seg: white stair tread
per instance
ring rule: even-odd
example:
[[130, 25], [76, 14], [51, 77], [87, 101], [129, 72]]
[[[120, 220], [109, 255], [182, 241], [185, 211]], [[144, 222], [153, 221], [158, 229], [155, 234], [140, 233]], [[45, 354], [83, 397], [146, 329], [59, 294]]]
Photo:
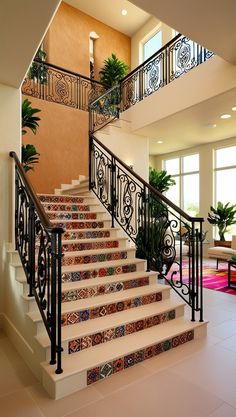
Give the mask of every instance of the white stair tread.
[[152, 294], [158, 292], [170, 292], [170, 287], [166, 285], [160, 284], [151, 285], [145, 286], [128, 289], [125, 291], [105, 294], [94, 297], [72, 301], [68, 303], [62, 303], [62, 314], [72, 312], [77, 310], [81, 310], [100, 307], [100, 306], [110, 304], [117, 302], [124, 301], [128, 299]]
[[[38, 193], [37, 196], [41, 196], [54, 197], [63, 197], [67, 198], [70, 197], [66, 193], [65, 195], [63, 194], [56, 194]], [[79, 198], [90, 198], [94, 200], [95, 200], [95, 197], [94, 196], [90, 194], [86, 195], [81, 195], [77, 194], [79, 195], [73, 195], [72, 197]]]
[[146, 277], [155, 276], [157, 277], [157, 272], [153, 271], [149, 272], [141, 271], [137, 271], [135, 272], [106, 276], [90, 279], [78, 281], [66, 282], [62, 284], [62, 292], [69, 291], [84, 288], [93, 287], [98, 285], [113, 284], [111, 283], [122, 282], [137, 279]]
[[94, 249], [88, 250], [64, 252], [64, 257], [84, 256], [89, 255], [96, 255], [113, 253], [126, 252], [134, 252], [135, 250], [135, 248], [129, 248], [129, 247], [122, 249], [118, 247], [119, 248], [108, 248]]
[[[64, 245], [69, 244], [76, 244], [85, 243], [100, 242], [101, 240], [101, 238], [95, 238], [91, 239], [91, 238], [89, 239], [84, 239], [62, 240], [62, 244]], [[103, 237], [102, 242], [108, 242], [124, 240], [128, 240], [128, 237], [122, 236], [118, 236], [120, 237], [112, 237], [104, 238]], [[111, 250], [115, 248], [110, 248]]]
[[[91, 320], [84, 321], [70, 326], [66, 326], [62, 327], [62, 341], [67, 341], [83, 337], [83, 336], [101, 332], [111, 328], [124, 325], [131, 322], [135, 322], [155, 315], [159, 315], [166, 312], [185, 306], [185, 302], [174, 302], [169, 299], [160, 302], [141, 306], [110, 315]], [[36, 339], [38, 340], [42, 347], [46, 347], [50, 345], [50, 341], [48, 336], [46, 332], [36, 335]]]
[[63, 360], [63, 373], [59, 375], [55, 374], [55, 368], [47, 363], [41, 363], [47, 373], [56, 381], [61, 380], [71, 375], [90, 369], [119, 358], [139, 350], [172, 338], [178, 335], [206, 324], [205, 323], [191, 322], [181, 317], [180, 318], [166, 322], [158, 326], [154, 326], [137, 333], [133, 333], [124, 337], [118, 338], [113, 340], [108, 343], [102, 343], [98, 345], [64, 357]]
[[[51, 220], [51, 223], [56, 223], [54, 224], [60, 223], [62, 222], [66, 224], [66, 223], [70, 223], [72, 222], [77, 223], [81, 223], [81, 222], [85, 223], [90, 222], [105, 222], [103, 221], [109, 222], [107, 221], [111, 222], [111, 219], [108, 217], [101, 219], [80, 219], [82, 220], [74, 219], [61, 219]], [[95, 228], [94, 230], [96, 230]]]
[[103, 268], [116, 267], [129, 264], [138, 264], [143, 263], [144, 266], [145, 264], [145, 260], [137, 258], [129, 258], [125, 259], [108, 261], [105, 261], [100, 263], [98, 262], [94, 263], [82, 264], [70, 265], [66, 266], [62, 266], [62, 273], [71, 272], [89, 271], [91, 270]]

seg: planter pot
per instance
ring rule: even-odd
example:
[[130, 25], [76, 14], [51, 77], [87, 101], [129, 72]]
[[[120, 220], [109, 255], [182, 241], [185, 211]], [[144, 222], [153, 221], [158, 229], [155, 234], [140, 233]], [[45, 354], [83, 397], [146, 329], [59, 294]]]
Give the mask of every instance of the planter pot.
[[226, 247], [230, 248], [231, 247], [231, 243], [233, 242], [229, 241], [224, 241], [218, 240], [214, 240], [214, 246], [219, 246]]

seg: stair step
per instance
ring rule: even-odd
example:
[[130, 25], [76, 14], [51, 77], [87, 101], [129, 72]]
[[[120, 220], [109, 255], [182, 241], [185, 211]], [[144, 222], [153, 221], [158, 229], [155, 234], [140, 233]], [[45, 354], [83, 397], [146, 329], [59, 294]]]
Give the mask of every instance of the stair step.
[[100, 205], [96, 203], [85, 204], [65, 203], [42, 203], [44, 207], [45, 211], [59, 211], [68, 212], [66, 211], [73, 212], [96, 212], [97, 209], [100, 209]]
[[47, 202], [50, 203], [67, 203], [82, 204], [88, 201], [94, 202], [95, 199], [94, 198], [91, 194], [83, 195], [80, 196], [80, 195], [71, 196], [62, 194], [58, 195], [52, 194], [38, 194], [38, 196], [39, 200], [43, 203]]
[[87, 298], [120, 291], [124, 291], [129, 289], [157, 283], [157, 274], [154, 272], [136, 272], [132, 273], [122, 274], [114, 276], [95, 278], [92, 280], [85, 280], [73, 282], [67, 282], [62, 284], [62, 302], [67, 302], [83, 298]]
[[116, 314], [124, 310], [128, 310], [131, 308], [136, 308], [142, 305], [158, 302], [169, 297], [170, 287], [163, 285], [157, 284], [152, 286], [140, 287], [117, 293], [111, 293], [90, 298], [73, 301], [69, 303], [62, 303], [62, 326], [75, 324], [83, 321], [90, 320], [112, 314]]
[[90, 221], [86, 220], [80, 221], [63, 220], [63, 222], [59, 220], [52, 220], [51, 222], [59, 227], [63, 227], [67, 230], [76, 229], [89, 229], [106, 228], [110, 228], [111, 224], [111, 220], [110, 219], [106, 219], [104, 220], [94, 221]]
[[87, 250], [72, 252], [65, 252], [62, 261], [62, 265], [73, 265], [84, 264], [109, 261], [123, 259], [129, 259], [134, 258], [135, 254], [135, 248], [126, 248], [122, 250], [119, 248], [105, 249], [99, 249]]
[[92, 239], [97, 238], [101, 239], [109, 237], [116, 236], [117, 234], [120, 230], [119, 228], [105, 228], [104, 226], [104, 228], [100, 230], [96, 229], [97, 230], [87, 228], [86, 231], [79, 231], [76, 229], [67, 230], [67, 231], [63, 233], [62, 238], [63, 236], [63, 240], [82, 239]]
[[103, 211], [98, 212], [74, 212], [64, 211], [66, 212], [58, 211], [49, 211], [47, 212], [46, 212], [50, 220], [66, 221], [71, 220], [73, 221], [78, 220], [90, 220], [103, 219], [104, 215], [108, 215]]
[[117, 275], [130, 272], [140, 271], [144, 271], [145, 266], [146, 262], [142, 259], [134, 258], [136, 259], [123, 259], [115, 261], [108, 261], [102, 263], [102, 267], [95, 263], [77, 265], [63, 266], [62, 269], [62, 282], [77, 281], [96, 278], [96, 277], [100, 277]]
[[118, 338], [106, 343], [100, 344], [89, 349], [85, 349], [80, 352], [64, 357], [63, 364], [63, 373], [59, 374], [55, 374], [56, 367], [52, 366], [47, 363], [43, 363], [43, 376], [44, 384], [54, 398], [59, 398], [81, 389], [104, 378], [130, 367], [134, 365], [168, 350], [200, 337], [204, 334], [206, 326], [202, 323], [190, 322], [182, 317], [165, 323], [160, 326], [155, 326], [144, 330], [143, 332], [133, 333], [124, 337]]
[[62, 248], [63, 252], [72, 251], [79, 251], [97, 249], [101, 249], [110, 248], [110, 249], [119, 247], [120, 248], [125, 248], [128, 239], [125, 237], [118, 237], [116, 238], [110, 238], [96, 239], [96, 238], [92, 240], [90, 239], [83, 239], [67, 240], [63, 240], [62, 243]]
[[[111, 316], [107, 316], [69, 326], [62, 327], [62, 336], [64, 355], [74, 353], [76, 351], [72, 349], [77, 345], [77, 351], [79, 351], [97, 344], [104, 343], [112, 340], [115, 338], [122, 337], [135, 332], [139, 332], [143, 330], [163, 323], [169, 320], [172, 320], [183, 315], [184, 307], [184, 303], [174, 303], [168, 299], [160, 303], [155, 303], [141, 306], [134, 311], [134, 309], [127, 310]], [[50, 348], [50, 342], [46, 332], [36, 336], [36, 339], [43, 348]], [[91, 340], [98, 334], [101, 334], [101, 342]]]

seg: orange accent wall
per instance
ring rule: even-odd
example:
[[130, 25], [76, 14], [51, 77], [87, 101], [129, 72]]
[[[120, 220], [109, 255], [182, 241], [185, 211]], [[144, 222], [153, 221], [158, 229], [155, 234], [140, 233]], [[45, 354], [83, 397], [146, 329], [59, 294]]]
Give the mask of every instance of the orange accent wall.
[[41, 112], [37, 114], [40, 118], [39, 125], [36, 135], [29, 131], [23, 137], [23, 144], [29, 143], [34, 145], [40, 154], [39, 163], [35, 165], [34, 170], [27, 173], [33, 186], [38, 193], [51, 193], [63, 183], [70, 183], [72, 179], [78, 179], [79, 174], [88, 175], [88, 113], [80, 110], [74, 109], [58, 104], [49, 102], [34, 98], [27, 97], [31, 102], [33, 107], [41, 109]]
[[[29, 133], [23, 137], [23, 143], [33, 143], [40, 154], [39, 163], [35, 165], [35, 171], [28, 173], [36, 192], [54, 192], [54, 188], [59, 188], [61, 183], [70, 183], [72, 179], [77, 179], [80, 174], [88, 175], [88, 113], [61, 105], [33, 98], [26, 97], [32, 102], [32, 106], [41, 109], [39, 127], [36, 135]], [[100, 37], [95, 43], [95, 73], [97, 78], [98, 72], [103, 65], [103, 61], [113, 52], [117, 54], [118, 58], [130, 65], [131, 47], [131, 42], [130, 38], [74, 8], [62, 2], [46, 35], [44, 42], [44, 48], [47, 54], [47, 62], [57, 65], [89, 77], [89, 33], [95, 31]]]
[[94, 44], [95, 70], [95, 78], [98, 79], [98, 71], [102, 68], [104, 60], [110, 56], [112, 52], [116, 53], [119, 59], [125, 61], [130, 67], [131, 57], [131, 39], [126, 35], [120, 32], [67, 4], [62, 2], [46, 35], [44, 44], [47, 55], [47, 61], [54, 64], [81, 74], [89, 76], [89, 38], [90, 32], [96, 32], [99, 37]]

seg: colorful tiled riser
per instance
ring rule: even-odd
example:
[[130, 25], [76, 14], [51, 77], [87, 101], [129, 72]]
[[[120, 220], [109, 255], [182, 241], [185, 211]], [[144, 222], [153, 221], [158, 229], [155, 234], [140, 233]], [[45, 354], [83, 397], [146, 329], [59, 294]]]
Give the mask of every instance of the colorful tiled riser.
[[175, 317], [175, 310], [171, 310], [171, 311], [157, 315], [145, 318], [146, 319], [135, 321], [137, 322], [131, 322], [124, 325], [113, 328], [108, 329], [102, 332], [97, 333], [90, 335], [85, 336], [68, 342], [68, 353], [70, 354], [75, 353], [90, 347], [95, 346], [99, 344], [108, 342], [115, 339], [149, 328], [174, 319]]
[[185, 332], [177, 336], [154, 345], [148, 346], [147, 348], [136, 351], [130, 354], [123, 357], [117, 359], [111, 362], [105, 363], [100, 366], [94, 368], [87, 371], [87, 385], [90, 385], [98, 381], [137, 364], [160, 354], [171, 349], [188, 342], [194, 339], [194, 332], [193, 330]]
[[62, 293], [62, 302], [67, 302], [98, 296], [103, 294], [107, 294], [121, 291], [133, 288], [136, 288], [148, 285], [149, 283], [149, 277], [134, 279], [122, 282], [117, 282], [109, 284], [101, 285], [92, 287], [73, 290], [66, 291]]
[[[156, 332], [160, 334], [162, 326], [169, 326], [169, 322], [178, 320], [179, 314], [176, 309], [176, 303], [162, 309], [162, 300], [167, 299], [162, 292], [166, 290], [157, 285], [155, 274], [146, 273], [144, 261], [135, 259], [135, 251], [125, 246], [124, 238], [118, 237], [117, 229], [112, 229], [108, 213], [98, 219], [96, 209], [101, 213], [103, 209], [91, 195], [87, 197], [65, 196], [51, 196], [47, 195], [39, 197], [53, 223], [66, 229], [62, 239], [62, 247], [64, 254], [62, 261], [62, 324], [62, 335], [66, 334], [63, 340], [64, 351], [63, 358], [67, 360], [79, 358], [77, 363], [81, 363], [78, 355], [88, 354], [95, 355], [90, 349], [107, 349], [115, 343], [122, 343], [123, 348], [121, 356], [117, 357], [119, 350], [114, 353], [114, 359], [105, 362], [106, 355], [101, 359], [91, 363], [86, 370], [83, 378], [87, 376], [87, 385], [91, 384], [193, 339], [194, 331], [179, 330], [179, 336], [174, 333], [172, 338], [169, 330], [167, 340], [158, 337], [154, 345]], [[134, 344], [131, 349], [125, 338], [136, 338], [136, 332], [141, 344]], [[154, 336], [147, 347], [146, 334], [150, 330]], [[131, 318], [122, 319], [119, 313], [127, 311]], [[140, 350], [135, 350], [136, 346], [140, 346]], [[81, 302], [84, 308], [79, 308]]]

